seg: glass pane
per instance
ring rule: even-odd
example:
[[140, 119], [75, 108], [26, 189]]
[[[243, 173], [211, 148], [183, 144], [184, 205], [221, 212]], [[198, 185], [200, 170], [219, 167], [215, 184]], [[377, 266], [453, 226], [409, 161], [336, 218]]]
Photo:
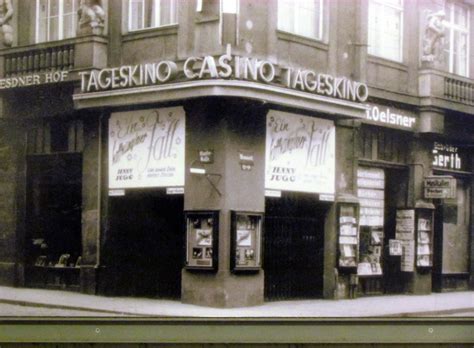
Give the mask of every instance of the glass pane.
[[52, 16], [58, 16], [59, 14], [59, 0], [50, 0], [50, 11], [49, 15]]
[[293, 31], [292, 20], [294, 15], [293, 12], [293, 5], [292, 7], [290, 1], [286, 0], [279, 0], [278, 3], [278, 28], [285, 31], [291, 32]]
[[64, 10], [63, 8], [64, 14], [68, 14], [69, 13], [74, 12], [74, 0], [64, 0]]
[[69, 14], [62, 17], [64, 18], [63, 29], [63, 38], [70, 38], [75, 36], [75, 31], [76, 15], [74, 14]]
[[456, 25], [467, 29], [467, 11], [464, 7], [457, 5], [455, 5], [454, 8], [454, 22]]
[[38, 42], [45, 42], [47, 39], [47, 20], [46, 20], [48, 8], [48, 1], [46, 0], [40, 0], [39, 5], [39, 12], [37, 16], [38, 26], [38, 34], [37, 38]]
[[401, 27], [401, 17], [402, 13], [400, 10], [371, 1], [369, 8], [369, 53], [375, 55], [394, 60], [401, 61], [401, 47], [400, 43]]
[[129, 23], [130, 30], [135, 30], [144, 28], [143, 27], [143, 8], [144, 4], [143, 0], [130, 0], [130, 9], [131, 13], [130, 20], [130, 25]]
[[453, 67], [454, 71], [453, 72], [460, 75], [467, 76], [467, 35], [459, 32], [454, 32], [454, 38]]
[[50, 18], [50, 24], [49, 37], [48, 41], [52, 41], [57, 40], [59, 39], [58, 34], [58, 17], [52, 17], [54, 18]]
[[315, 22], [315, 17], [316, 13], [315, 8], [315, 4], [314, 0], [304, 0], [298, 2], [294, 4], [296, 12], [295, 22], [296, 24], [296, 33], [300, 35], [311, 37], [316, 37]]

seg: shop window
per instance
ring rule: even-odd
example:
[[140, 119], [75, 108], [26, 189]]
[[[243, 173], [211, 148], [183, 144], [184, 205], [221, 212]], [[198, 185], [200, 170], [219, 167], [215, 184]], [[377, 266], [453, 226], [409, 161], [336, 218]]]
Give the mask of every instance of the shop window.
[[129, 8], [128, 29], [131, 31], [164, 26], [177, 23], [177, 0], [129, 0]]
[[403, 0], [369, 0], [368, 46], [368, 53], [372, 55], [400, 62], [403, 60], [402, 52], [403, 28]]
[[278, 0], [278, 29], [291, 33], [319, 40], [323, 40], [323, 0], [302, 0], [298, 1], [286, 0]]
[[363, 159], [374, 160], [379, 160], [397, 163], [406, 163], [408, 150], [409, 138], [408, 134], [403, 132], [398, 131], [386, 130], [375, 127], [365, 126], [361, 130], [360, 153]]
[[76, 35], [77, 15], [77, 11], [79, 7], [79, 0], [36, 0], [36, 42], [38, 43], [65, 39], [77, 36]]
[[28, 132], [27, 143], [27, 148], [28, 154], [43, 154], [65, 152], [73, 153], [76, 152], [82, 152], [83, 146], [83, 126], [81, 120], [68, 121], [70, 122], [58, 121], [45, 122], [36, 126], [31, 128]]
[[446, 28], [444, 37], [445, 41], [445, 47], [444, 51], [445, 55], [445, 62], [448, 72], [468, 77], [469, 73], [468, 71], [469, 63], [469, 15], [470, 15], [468, 7], [458, 2], [449, 1], [446, 5], [446, 19], [444, 22]]

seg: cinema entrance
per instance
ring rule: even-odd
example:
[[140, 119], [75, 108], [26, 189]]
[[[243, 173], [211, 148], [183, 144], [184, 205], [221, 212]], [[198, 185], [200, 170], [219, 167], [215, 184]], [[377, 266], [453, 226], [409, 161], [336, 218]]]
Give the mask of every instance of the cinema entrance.
[[181, 272], [183, 256], [183, 195], [167, 195], [165, 189], [152, 189], [150, 190], [141, 190], [127, 191], [125, 196], [110, 197], [109, 210], [110, 222], [107, 241], [104, 247], [104, 264], [108, 281], [104, 283], [103, 292], [108, 295], [135, 296], [166, 298], [179, 298], [181, 294]]
[[266, 197], [266, 203], [264, 253], [265, 281], [265, 300], [279, 300], [303, 298], [322, 298], [323, 285], [324, 233], [325, 218], [329, 209], [329, 204], [320, 204], [314, 194], [283, 192], [280, 198]]

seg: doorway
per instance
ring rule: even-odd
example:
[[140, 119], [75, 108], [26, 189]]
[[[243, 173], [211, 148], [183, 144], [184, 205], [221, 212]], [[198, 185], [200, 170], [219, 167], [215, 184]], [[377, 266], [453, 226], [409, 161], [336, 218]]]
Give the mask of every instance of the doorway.
[[303, 298], [321, 298], [323, 290], [324, 231], [324, 226], [328, 207], [319, 203], [314, 194], [283, 192], [281, 198], [266, 198], [265, 234], [264, 243], [265, 295], [266, 300], [281, 300]]
[[110, 223], [107, 240], [104, 244], [104, 258], [103, 262], [108, 271], [108, 288], [105, 292], [117, 295], [165, 298], [181, 298], [181, 271], [183, 263], [184, 236], [183, 229], [183, 208], [184, 200], [183, 195], [167, 195], [164, 189], [144, 190], [126, 191], [126, 196], [116, 197], [111, 197], [109, 209]]

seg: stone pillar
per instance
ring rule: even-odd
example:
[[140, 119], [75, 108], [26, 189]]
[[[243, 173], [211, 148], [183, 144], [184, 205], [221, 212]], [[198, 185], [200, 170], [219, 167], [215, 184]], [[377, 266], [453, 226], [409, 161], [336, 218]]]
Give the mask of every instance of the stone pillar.
[[102, 134], [100, 116], [96, 115], [90, 115], [83, 118], [84, 126], [83, 174], [82, 175], [82, 254], [81, 277], [81, 292], [92, 294], [96, 294], [97, 274], [97, 269], [99, 265], [100, 254], [100, 198], [102, 174], [101, 158]]
[[20, 188], [18, 176], [23, 177], [20, 173], [23, 166], [20, 165], [24, 158], [23, 154], [22, 139], [24, 139], [24, 134], [21, 130], [16, 128], [12, 123], [0, 119], [0, 284], [5, 285], [12, 286], [17, 284], [16, 272], [18, 272], [18, 279], [23, 279], [23, 262], [22, 264], [23, 251], [19, 249], [23, 242], [22, 238], [16, 234], [18, 229], [17, 208], [18, 201], [21, 201], [23, 197], [23, 192]]
[[[264, 274], [262, 269], [258, 273], [234, 274], [230, 271], [231, 239], [231, 210], [258, 212], [264, 212], [265, 128], [266, 111], [257, 103], [233, 99], [213, 99], [209, 98], [190, 102], [185, 105], [186, 115], [186, 165], [184, 210], [219, 210], [219, 235], [218, 268], [216, 272], [206, 272], [182, 270], [182, 302], [215, 307], [229, 307], [250, 306], [263, 303], [264, 285]], [[192, 175], [189, 169], [198, 158], [198, 150], [214, 149], [214, 163], [205, 165], [206, 172], [221, 175], [220, 181], [216, 175], [209, 178], [216, 184], [216, 191], [203, 175]], [[249, 171], [242, 170], [239, 163], [239, 150], [254, 154], [254, 167]]]
[[[357, 168], [358, 130], [360, 127], [360, 122], [351, 120], [341, 120], [336, 122], [336, 203], [358, 203], [357, 194]], [[337, 209], [336, 204], [333, 204], [328, 215], [325, 228], [325, 254], [324, 277], [324, 298], [348, 298], [350, 286], [350, 274], [340, 274], [337, 263], [338, 247], [337, 214]]]
[[[408, 162], [410, 168], [408, 192], [408, 207], [434, 209], [434, 205], [430, 202], [425, 200], [423, 194], [423, 181], [425, 176], [431, 175], [432, 153], [432, 142], [428, 137], [418, 136], [414, 138]], [[432, 287], [432, 270], [421, 270], [416, 267], [416, 259], [414, 273], [408, 273], [405, 278], [407, 291], [414, 294], [427, 294], [431, 293]]]

